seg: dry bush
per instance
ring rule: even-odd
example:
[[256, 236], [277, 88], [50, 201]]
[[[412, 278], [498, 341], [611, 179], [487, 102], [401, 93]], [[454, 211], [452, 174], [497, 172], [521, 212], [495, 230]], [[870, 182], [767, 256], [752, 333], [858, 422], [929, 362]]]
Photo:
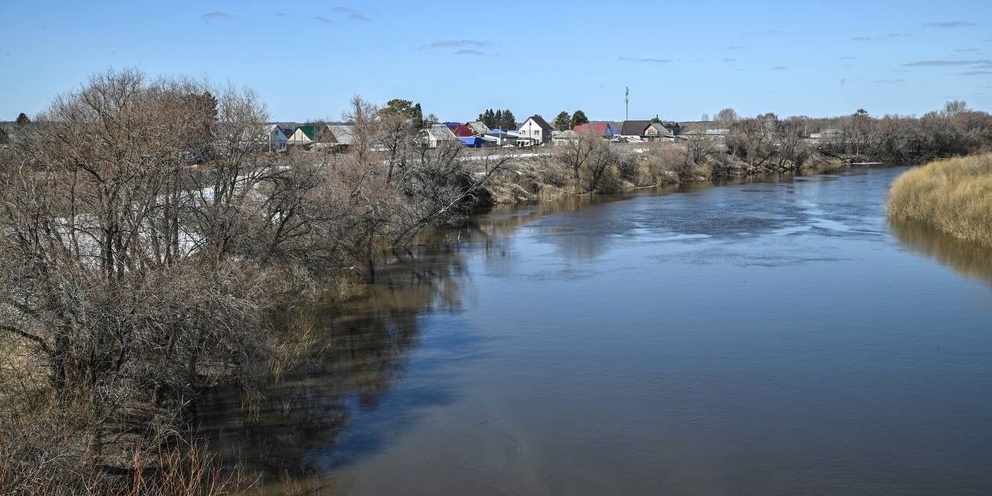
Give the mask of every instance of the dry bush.
[[685, 151], [673, 144], [663, 143], [659, 143], [649, 149], [649, 152], [645, 154], [643, 160], [646, 167], [646, 173], [651, 180], [657, 184], [665, 184], [674, 183], [679, 181], [679, 176], [678, 171], [681, 170], [686, 161]]

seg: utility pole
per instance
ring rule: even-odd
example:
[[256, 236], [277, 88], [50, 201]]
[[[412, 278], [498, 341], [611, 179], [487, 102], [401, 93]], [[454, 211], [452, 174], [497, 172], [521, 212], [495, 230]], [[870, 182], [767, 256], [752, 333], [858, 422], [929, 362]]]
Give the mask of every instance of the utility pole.
[[625, 120], [629, 120], [629, 87], [625, 87]]

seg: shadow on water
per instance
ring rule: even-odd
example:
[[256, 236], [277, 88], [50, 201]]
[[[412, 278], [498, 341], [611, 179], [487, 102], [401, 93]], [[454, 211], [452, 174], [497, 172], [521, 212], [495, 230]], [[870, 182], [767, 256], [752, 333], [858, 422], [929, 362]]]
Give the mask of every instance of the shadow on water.
[[[315, 337], [317, 352], [306, 363], [265, 387], [249, 407], [238, 387], [222, 387], [210, 392], [195, 406], [201, 432], [225, 462], [242, 462], [250, 471], [263, 473], [270, 480], [279, 477], [301, 478], [314, 473], [315, 469], [352, 462], [380, 449], [415, 420], [418, 410], [448, 403], [454, 398], [443, 381], [432, 381], [430, 386], [395, 388], [408, 369], [409, 355], [422, 344], [421, 313], [427, 311], [456, 313], [461, 306], [459, 280], [464, 274], [463, 260], [454, 244], [395, 256], [377, 274], [377, 281], [368, 287], [365, 294], [342, 303], [315, 301], [303, 304], [293, 318], [305, 325]], [[455, 338], [437, 346], [470, 347], [472, 343]], [[421, 370], [431, 366], [430, 360], [418, 361]], [[378, 409], [387, 410], [388, 415], [372, 415]]]
[[[457, 319], [466, 275], [464, 249], [483, 250], [490, 259], [508, 255], [507, 240], [521, 226], [549, 213], [579, 210], [594, 202], [587, 198], [574, 198], [563, 201], [499, 209], [488, 214], [475, 216], [459, 228], [434, 230], [416, 249], [386, 253], [376, 272], [376, 282], [366, 287], [363, 295], [343, 302], [311, 301], [294, 310], [294, 324], [301, 322], [316, 336], [316, 356], [262, 389], [253, 402], [247, 401], [238, 387], [219, 387], [207, 393], [193, 409], [203, 436], [226, 464], [240, 463], [251, 473], [262, 473], [266, 485], [280, 479], [307, 480], [330, 469], [350, 465], [378, 452], [411, 427], [426, 409], [447, 404], [457, 399], [449, 378], [436, 369], [479, 357], [472, 350], [476, 343], [457, 330], [432, 329], [429, 350], [425, 350], [421, 315], [428, 312], [446, 313]], [[430, 378], [412, 383], [401, 380], [412, 372]], [[410, 355], [419, 351], [415, 366], [411, 368]]]
[[952, 268], [962, 275], [981, 281], [992, 287], [992, 248], [975, 243], [966, 242], [943, 233], [921, 223], [899, 222], [890, 219], [889, 224], [896, 240], [902, 245], [915, 252], [934, 259], [940, 263]]

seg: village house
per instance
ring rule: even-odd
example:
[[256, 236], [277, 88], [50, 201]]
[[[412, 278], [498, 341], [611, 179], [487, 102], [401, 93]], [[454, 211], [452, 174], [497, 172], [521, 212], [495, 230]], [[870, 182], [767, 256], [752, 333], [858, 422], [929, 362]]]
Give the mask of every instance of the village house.
[[265, 134], [267, 137], [267, 141], [268, 151], [273, 152], [281, 152], [286, 151], [288, 144], [288, 137], [282, 128], [275, 124], [270, 124], [265, 126]]
[[574, 132], [580, 135], [585, 135], [589, 134], [601, 137], [604, 139], [612, 139], [620, 134], [618, 132], [609, 122], [603, 121], [594, 121], [578, 125], [573, 128]]
[[434, 149], [446, 143], [459, 141], [459, 138], [453, 133], [449, 127], [444, 124], [435, 124], [430, 127], [422, 131], [422, 137], [424, 144], [428, 148]]
[[552, 139], [552, 134], [553, 128], [543, 117], [535, 114], [529, 118], [522, 124], [518, 130], [520, 138], [532, 140], [534, 144], [541, 144], [550, 143]]
[[467, 124], [462, 124], [455, 122], [444, 123], [458, 139], [467, 147], [477, 148], [485, 145], [486, 141], [482, 139], [480, 135], [471, 127]]
[[560, 145], [564, 145], [573, 142], [578, 141], [581, 135], [577, 131], [573, 130], [567, 130], [563, 131], [556, 131], [553, 133], [552, 144], [557, 146]]
[[486, 135], [489, 141], [494, 142], [496, 146], [516, 146], [519, 135], [514, 131], [506, 131], [497, 128], [489, 131]]
[[330, 133], [330, 143], [335, 151], [345, 151], [353, 145], [354, 141], [354, 126], [350, 125], [330, 125], [328, 126]]
[[291, 135], [288, 135], [287, 144], [291, 146], [300, 146], [309, 147], [319, 145], [330, 145], [333, 141], [333, 136], [328, 125], [323, 124], [317, 125], [308, 125], [298, 126]]
[[648, 141], [671, 140], [675, 138], [676, 133], [661, 123], [648, 120], [628, 120], [623, 122], [619, 135], [620, 137], [629, 141]]
[[491, 130], [486, 124], [481, 121], [473, 121], [466, 124], [469, 127], [474, 131], [477, 136], [483, 136], [489, 134]]

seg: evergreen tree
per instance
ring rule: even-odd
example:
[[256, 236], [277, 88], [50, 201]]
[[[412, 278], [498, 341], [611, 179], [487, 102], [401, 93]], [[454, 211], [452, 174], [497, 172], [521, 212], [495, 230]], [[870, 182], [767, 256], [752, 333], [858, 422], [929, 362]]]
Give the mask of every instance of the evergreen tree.
[[498, 124], [496, 118], [495, 114], [492, 109], [487, 109], [485, 112], [479, 115], [478, 120], [484, 123], [488, 128], [492, 129], [496, 128]]
[[422, 110], [421, 104], [415, 103], [413, 110], [413, 122], [417, 129], [423, 129], [425, 126]]
[[15, 123], [18, 127], [22, 127], [28, 124], [30, 124], [31, 120], [30, 119], [24, 112], [20, 113], [16, 119]]
[[496, 127], [506, 130], [507, 129], [503, 124], [503, 112], [501, 109], [497, 109], [494, 115], [494, 122]]
[[582, 110], [576, 110], [571, 118], [571, 124], [572, 128], [573, 128], [579, 125], [584, 124], [589, 122], [589, 120]]
[[421, 105], [408, 100], [400, 99], [391, 99], [380, 111], [385, 115], [393, 115], [402, 116], [414, 129], [422, 129], [424, 126], [424, 120]]
[[561, 111], [556, 117], [553, 122], [553, 126], [560, 131], [564, 131], [572, 129], [571, 120], [570, 114], [566, 111]]
[[513, 130], [517, 129], [516, 119], [512, 112], [508, 109], [504, 109], [500, 117], [497, 117], [497, 121], [499, 122], [502, 129], [507, 130]]

